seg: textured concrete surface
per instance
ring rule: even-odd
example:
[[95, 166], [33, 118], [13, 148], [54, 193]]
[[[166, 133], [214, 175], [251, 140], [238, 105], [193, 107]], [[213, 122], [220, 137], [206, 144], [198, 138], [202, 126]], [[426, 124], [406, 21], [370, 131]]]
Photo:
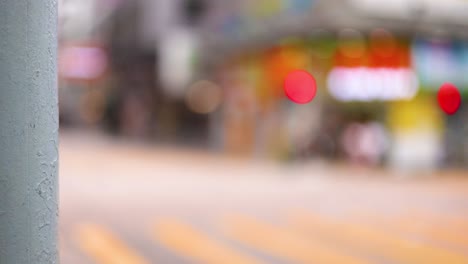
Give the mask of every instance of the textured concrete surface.
[[57, 0], [0, 0], [0, 207], [0, 264], [35, 264], [56, 263], [58, 255], [56, 241], [58, 207], [57, 194], [58, 150], [58, 120], [56, 55], [57, 43]]

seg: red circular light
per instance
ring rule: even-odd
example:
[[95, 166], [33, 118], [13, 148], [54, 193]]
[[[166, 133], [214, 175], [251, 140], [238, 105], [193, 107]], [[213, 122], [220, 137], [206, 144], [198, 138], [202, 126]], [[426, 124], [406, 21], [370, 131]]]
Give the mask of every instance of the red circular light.
[[306, 71], [302, 70], [296, 70], [289, 73], [286, 77], [284, 84], [284, 89], [287, 96], [290, 100], [296, 103], [303, 104], [307, 103], [313, 100], [316, 94], [316, 81], [314, 77]]
[[453, 84], [449, 83], [444, 83], [440, 88], [437, 96], [439, 105], [444, 112], [451, 115], [456, 113], [460, 106], [461, 102], [461, 96], [457, 88]]

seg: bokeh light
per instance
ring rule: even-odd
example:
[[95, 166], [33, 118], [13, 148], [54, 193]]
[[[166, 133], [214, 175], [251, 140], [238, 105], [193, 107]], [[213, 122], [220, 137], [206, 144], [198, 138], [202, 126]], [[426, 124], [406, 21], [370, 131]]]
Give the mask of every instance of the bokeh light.
[[108, 60], [107, 56], [102, 48], [89, 46], [90, 47], [82, 46], [73, 46], [72, 45], [62, 48], [60, 53], [59, 70], [60, 75], [67, 78], [74, 79], [92, 80], [98, 78], [104, 74], [108, 66]]
[[450, 115], [451, 115], [455, 114], [458, 110], [461, 104], [461, 97], [457, 87], [450, 83], [444, 83], [440, 88], [437, 97], [439, 105], [444, 112]]
[[370, 35], [370, 47], [372, 51], [372, 52], [381, 57], [386, 58], [390, 57], [391, 56], [395, 53], [397, 46], [397, 44], [395, 38], [391, 32], [382, 28], [378, 28], [373, 30]]
[[310, 52], [312, 56], [321, 59], [328, 59], [332, 58], [335, 52], [336, 46], [336, 37], [330, 32], [324, 29], [315, 29], [311, 31], [308, 41]]
[[303, 104], [307, 103], [313, 100], [316, 94], [316, 83], [315, 79], [312, 75], [307, 72], [303, 70], [296, 70], [289, 73], [286, 78], [284, 84], [285, 93], [289, 99], [296, 103]]
[[190, 86], [186, 94], [186, 103], [190, 110], [196, 113], [203, 114], [207, 114], [212, 112], [216, 110], [221, 103], [222, 95], [222, 91], [218, 85], [210, 81], [205, 80], [201, 80], [196, 82]]
[[375, 68], [361, 67], [351, 68], [337, 67], [330, 72], [328, 79], [328, 88], [331, 95], [336, 99], [342, 101], [371, 101], [375, 100], [382, 101], [409, 99], [413, 98], [417, 93], [419, 85], [418, 79], [412, 70], [406, 69]]
[[367, 48], [364, 35], [360, 32], [356, 30], [352, 29], [344, 29], [339, 32], [338, 37], [338, 49], [341, 54], [349, 58], [355, 59], [360, 58], [364, 56]]

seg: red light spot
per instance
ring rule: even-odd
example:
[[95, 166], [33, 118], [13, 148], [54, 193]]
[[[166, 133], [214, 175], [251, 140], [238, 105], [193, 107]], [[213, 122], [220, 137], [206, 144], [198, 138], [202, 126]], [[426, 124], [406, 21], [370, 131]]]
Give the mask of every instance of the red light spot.
[[296, 103], [303, 104], [307, 103], [313, 100], [316, 94], [316, 81], [314, 77], [306, 71], [302, 70], [296, 70], [289, 73], [286, 77], [284, 84], [284, 89], [287, 96], [290, 100]]
[[444, 83], [440, 88], [437, 96], [439, 105], [443, 111], [450, 115], [455, 114], [459, 108], [461, 103], [461, 96], [457, 88], [452, 84], [448, 83]]

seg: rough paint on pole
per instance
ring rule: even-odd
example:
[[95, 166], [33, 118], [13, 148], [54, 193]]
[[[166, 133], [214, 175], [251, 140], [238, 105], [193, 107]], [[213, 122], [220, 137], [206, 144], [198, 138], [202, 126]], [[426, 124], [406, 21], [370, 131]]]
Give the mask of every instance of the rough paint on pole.
[[0, 264], [29, 264], [58, 263], [57, 244], [57, 222], [58, 212], [57, 189], [58, 153], [58, 118], [56, 54], [57, 46], [57, 0], [0, 0]]

